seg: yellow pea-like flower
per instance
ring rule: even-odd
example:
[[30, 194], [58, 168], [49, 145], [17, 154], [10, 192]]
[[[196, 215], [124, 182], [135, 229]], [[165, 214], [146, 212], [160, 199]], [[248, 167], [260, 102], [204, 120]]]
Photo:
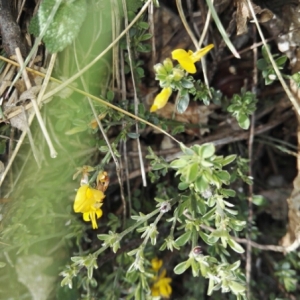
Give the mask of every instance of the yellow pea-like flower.
[[155, 97], [153, 104], [150, 109], [150, 112], [154, 112], [164, 107], [168, 101], [170, 96], [171, 96], [172, 92], [172, 91], [171, 87], [164, 87], [161, 92]]
[[211, 44], [195, 52], [190, 51], [192, 50], [186, 51], [182, 49], [177, 49], [173, 51], [172, 52], [172, 57], [173, 59], [178, 61], [181, 67], [187, 72], [191, 74], [192, 74], [196, 73], [196, 69], [195, 64], [196, 62], [201, 60], [202, 57], [214, 47], [214, 46], [215, 45]]
[[102, 203], [105, 196], [103, 192], [92, 188], [85, 184], [78, 189], [74, 203], [73, 208], [76, 213], [82, 213], [84, 221], [91, 221], [93, 229], [97, 229], [98, 228], [96, 220], [100, 218], [102, 215], [102, 211], [100, 207], [101, 207], [103, 203]]

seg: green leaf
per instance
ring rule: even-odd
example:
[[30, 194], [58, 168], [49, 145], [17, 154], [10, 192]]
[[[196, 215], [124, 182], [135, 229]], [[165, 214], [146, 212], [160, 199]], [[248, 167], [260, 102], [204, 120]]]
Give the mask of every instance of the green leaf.
[[258, 63], [256, 64], [258, 69], [262, 71], [263, 70], [267, 69], [269, 65], [265, 59], [260, 59], [256, 62]]
[[148, 33], [144, 34], [138, 39], [141, 41], [143, 41], [148, 40], [152, 38], [152, 34]]
[[189, 104], [190, 99], [189, 94], [183, 94], [185, 95], [180, 95], [178, 100], [177, 107], [177, 111], [182, 114], [183, 113], [185, 112]]
[[110, 90], [107, 92], [106, 99], [110, 102], [112, 102], [114, 98], [114, 92]]
[[192, 164], [192, 165], [188, 167], [187, 174], [187, 180], [190, 184], [190, 182], [194, 182], [196, 180], [198, 172], [198, 165], [199, 164], [196, 163]]
[[177, 159], [173, 161], [172, 161], [170, 165], [171, 168], [175, 169], [179, 169], [185, 167], [187, 163], [187, 161], [183, 159]]
[[71, 135], [81, 132], [86, 131], [88, 127], [85, 125], [81, 125], [83, 126], [80, 126], [73, 128], [72, 129], [65, 132], [66, 135]]
[[230, 179], [230, 174], [226, 171], [218, 171], [216, 174], [217, 177], [224, 183], [228, 182]]
[[200, 193], [204, 191], [209, 187], [209, 183], [206, 181], [204, 176], [200, 176], [196, 179], [195, 184], [195, 186], [198, 190]]
[[239, 260], [234, 263], [230, 265], [230, 270], [233, 271], [239, 268], [239, 267], [241, 263], [241, 261]]
[[246, 288], [245, 287], [245, 286], [235, 281], [230, 281], [232, 280], [228, 281], [228, 285], [234, 294], [240, 294], [244, 292]]
[[210, 143], [202, 145], [201, 150], [201, 155], [203, 159], [208, 158], [214, 155], [215, 151], [215, 147], [214, 144]]
[[[54, 53], [62, 51], [65, 47], [71, 44], [77, 35], [85, 18], [87, 9], [87, 0], [76, 0], [74, 1], [64, 1], [59, 7], [55, 15], [53, 20], [49, 26], [43, 38], [43, 40], [49, 52]], [[43, 0], [40, 5], [38, 13], [38, 18], [40, 31], [42, 31], [47, 22], [49, 16], [56, 1], [54, 0]]]
[[220, 189], [220, 193], [227, 198], [228, 197], [235, 197], [236, 193], [234, 190], [230, 189]]
[[178, 189], [180, 190], [184, 190], [188, 188], [189, 187], [189, 183], [185, 182], [180, 182], [178, 185]]
[[209, 221], [215, 219], [216, 208], [214, 208], [209, 211], [203, 216], [202, 217], [203, 220], [205, 220]]
[[186, 89], [190, 89], [194, 87], [194, 85], [191, 81], [186, 79], [182, 79], [181, 81], [182, 87], [184, 87]]
[[224, 166], [228, 165], [229, 164], [235, 160], [237, 156], [238, 155], [231, 155], [227, 156], [223, 159], [222, 164]]
[[126, 134], [128, 135], [127, 136], [130, 138], [134, 139], [138, 139], [140, 135], [140, 134], [134, 132], [130, 132]]
[[215, 244], [217, 242], [219, 238], [211, 236], [201, 231], [199, 231], [199, 234], [202, 239], [206, 244], [211, 245]]
[[200, 213], [200, 214], [204, 215], [206, 212], [207, 208], [205, 203], [202, 199], [198, 198], [200, 199], [197, 199], [197, 206], [198, 210]]
[[174, 273], [178, 275], [183, 273], [189, 268], [191, 263], [190, 260], [190, 259], [184, 262], [179, 263], [176, 267], [175, 265], [174, 272]]
[[239, 114], [237, 118], [237, 120], [241, 128], [245, 130], [249, 129], [250, 125], [250, 120], [248, 116], [244, 114]]
[[228, 237], [228, 232], [225, 230], [219, 229], [221, 230], [216, 230], [211, 233], [211, 236], [218, 237], [218, 238], [223, 237]]
[[259, 206], [263, 206], [267, 205], [267, 200], [261, 195], [253, 195], [252, 197], [252, 201], [255, 205]]
[[232, 239], [230, 237], [227, 241], [229, 245], [232, 249], [233, 250], [238, 253], [244, 253], [245, 251], [242, 246], [241, 246], [236, 242]]
[[164, 164], [157, 163], [152, 166], [152, 170], [160, 170], [166, 168], [166, 165]]
[[175, 241], [178, 246], [182, 246], [186, 244], [190, 239], [191, 235], [191, 231], [188, 231], [186, 232], [175, 240]]
[[[149, 24], [146, 22], [138, 22], [137, 26], [138, 24], [138, 28], [139, 26], [142, 30], [143, 29], [147, 30], [149, 28]], [[140, 2], [141, 4], [141, 1]]]
[[283, 66], [286, 62], [287, 60], [287, 56], [282, 56], [276, 59], [275, 60], [277, 66], [279, 67]]
[[6, 266], [6, 263], [4, 262], [0, 262], [0, 268], [2, 268]]

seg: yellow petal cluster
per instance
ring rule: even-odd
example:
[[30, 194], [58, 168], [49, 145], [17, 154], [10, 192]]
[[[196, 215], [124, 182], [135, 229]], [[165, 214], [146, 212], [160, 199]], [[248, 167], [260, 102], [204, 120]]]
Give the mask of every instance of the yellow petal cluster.
[[161, 92], [155, 97], [154, 102], [150, 109], [150, 112], [154, 112], [164, 107], [168, 101], [170, 96], [171, 96], [172, 92], [172, 91], [171, 87], [164, 87]]
[[96, 219], [99, 219], [102, 215], [102, 211], [100, 208], [103, 204], [103, 200], [105, 196], [103, 192], [92, 188], [87, 185], [82, 185], [78, 190], [75, 199], [74, 203], [73, 208], [76, 213], [82, 213], [84, 221], [90, 221], [92, 222], [92, 226], [93, 230], [98, 228]]
[[182, 49], [177, 49], [173, 51], [172, 52], [172, 57], [173, 59], [178, 61], [181, 67], [187, 72], [192, 74], [196, 73], [196, 69], [195, 64], [196, 62], [201, 60], [202, 57], [214, 47], [214, 46], [215, 45], [211, 44], [195, 52], [190, 51], [192, 50], [186, 51]]
[[[159, 275], [158, 277], [157, 275], [153, 278], [154, 282], [151, 288], [151, 293], [153, 297], [157, 297], [159, 296], [165, 298], [169, 298], [172, 293], [172, 289], [170, 284], [172, 280], [171, 278], [167, 277], [166, 276], [166, 271], [164, 268]], [[159, 258], [155, 258], [151, 260], [152, 270], [158, 273], [163, 263], [163, 261], [158, 259]]]

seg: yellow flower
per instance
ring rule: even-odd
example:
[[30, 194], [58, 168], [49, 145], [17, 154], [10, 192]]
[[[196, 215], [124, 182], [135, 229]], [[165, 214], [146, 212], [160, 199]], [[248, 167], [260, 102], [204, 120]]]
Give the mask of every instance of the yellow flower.
[[155, 111], [164, 107], [168, 101], [169, 98], [172, 92], [172, 91], [171, 87], [164, 87], [161, 92], [155, 97], [154, 102], [150, 109], [150, 112], [155, 112]]
[[96, 218], [96, 216], [98, 220], [102, 215], [102, 211], [100, 208], [103, 204], [103, 200], [105, 196], [101, 191], [91, 188], [87, 185], [83, 185], [78, 189], [73, 207], [74, 211], [77, 213], [82, 213], [84, 221], [91, 221], [93, 229], [97, 229], [98, 228]]
[[193, 53], [190, 49], [188, 52], [182, 49], [177, 49], [173, 51], [172, 52], [172, 57], [173, 59], [178, 61], [182, 68], [187, 72], [192, 74], [196, 73], [196, 70], [195, 63], [201, 59], [205, 54], [211, 50], [214, 46], [212, 43], [204, 48], [199, 50]]
[[[151, 293], [153, 297], [157, 297], [160, 296], [164, 298], [169, 298], [172, 292], [172, 289], [170, 284], [172, 280], [171, 278], [166, 277], [166, 270], [164, 269], [159, 276], [154, 276], [153, 280], [155, 281], [151, 287]], [[157, 258], [155, 258], [151, 260], [151, 262], [152, 270], [158, 273], [161, 268], [163, 264], [163, 261]]]
[[163, 263], [163, 261], [157, 258], [153, 258], [151, 261], [152, 270], [154, 270], [156, 272], [160, 269]]
[[155, 282], [154, 283], [151, 287], [151, 293], [153, 297], [161, 296], [161, 297], [165, 298], [169, 298], [172, 292], [172, 289], [170, 284], [172, 280], [171, 278], [166, 277], [166, 270], [163, 270], [159, 276], [160, 277], [155, 276], [154, 279]]

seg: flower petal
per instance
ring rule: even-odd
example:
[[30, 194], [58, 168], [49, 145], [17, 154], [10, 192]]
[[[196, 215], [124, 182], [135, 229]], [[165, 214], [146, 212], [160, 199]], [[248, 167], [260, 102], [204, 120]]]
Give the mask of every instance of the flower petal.
[[196, 73], [196, 68], [194, 64], [194, 62], [192, 58], [193, 52], [189, 50], [188, 52], [182, 49], [177, 49], [173, 51], [172, 52], [172, 58], [178, 61], [180, 65], [186, 72], [191, 73], [191, 74]]
[[197, 73], [196, 72], [196, 68], [194, 63], [192, 59], [190, 57], [187, 59], [182, 59], [178, 60], [179, 63], [182, 68], [187, 72], [191, 74]]
[[154, 102], [150, 109], [150, 112], [155, 112], [155, 111], [164, 107], [168, 101], [171, 94], [172, 94], [172, 90], [171, 87], [164, 87], [161, 92], [155, 97]]
[[163, 261], [162, 260], [157, 258], [153, 258], [151, 261], [151, 265], [153, 270], [157, 272], [161, 267], [163, 263]]
[[88, 210], [89, 210], [89, 206], [86, 202], [86, 192], [89, 187], [88, 185], [82, 185], [78, 190], [76, 195], [74, 203], [73, 208], [75, 212], [84, 212]]
[[188, 52], [182, 49], [177, 49], [173, 51], [172, 52], [172, 59], [177, 60], [189, 58], [189, 56], [190, 56]]
[[208, 45], [202, 49], [199, 50], [195, 52], [191, 55], [191, 57], [193, 61], [193, 62], [197, 62], [198, 61], [207, 53], [215, 46], [213, 44], [209, 44], [211, 45]]
[[169, 298], [172, 292], [172, 288], [171, 287], [168, 283], [162, 282], [161, 282], [159, 290], [160, 290], [160, 294], [162, 297]]
[[[95, 204], [98, 203], [102, 202], [105, 197], [105, 196], [102, 192], [95, 189], [91, 188], [87, 185], [82, 185], [78, 190], [75, 199], [74, 203], [73, 208], [76, 213], [80, 213], [79, 212], [83, 213], [91, 211]], [[98, 207], [99, 209], [99, 204]]]
[[95, 210], [97, 211], [95, 212], [98, 220], [102, 215], [103, 213], [101, 209], [97, 209], [99, 210]]
[[92, 223], [92, 227], [93, 229], [97, 229], [98, 227], [96, 219], [96, 213], [94, 212], [90, 212], [90, 215]]
[[90, 212], [85, 212], [87, 213], [83, 213], [83, 220], [87, 222], [88, 221], [90, 221]]

